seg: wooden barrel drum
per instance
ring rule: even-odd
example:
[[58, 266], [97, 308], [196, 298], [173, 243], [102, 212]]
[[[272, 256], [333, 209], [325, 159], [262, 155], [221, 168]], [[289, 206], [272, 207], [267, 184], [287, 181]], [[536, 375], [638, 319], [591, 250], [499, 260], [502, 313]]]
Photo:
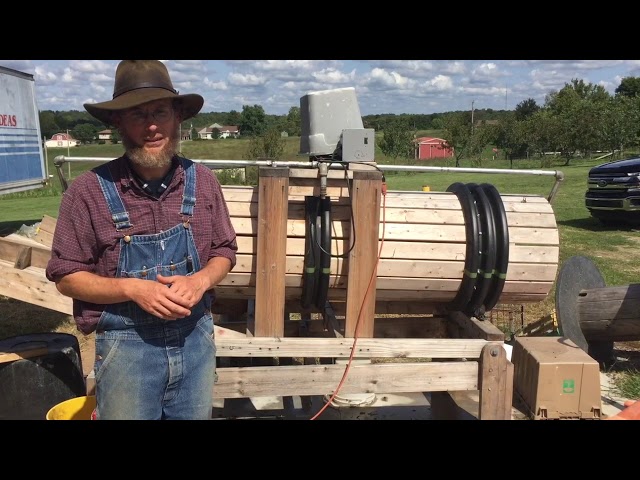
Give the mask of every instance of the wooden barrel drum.
[[[489, 206], [465, 197], [465, 191], [477, 189], [478, 185], [468, 184], [444, 192], [388, 191], [380, 212], [379, 241], [383, 241], [375, 284], [377, 301], [402, 303], [421, 302], [436, 304], [458, 304], [461, 310], [478, 307], [473, 296], [484, 282], [484, 300], [491, 304], [539, 302], [547, 297], [555, 280], [559, 258], [559, 236], [553, 209], [545, 197], [535, 195], [499, 194], [493, 188], [494, 200]], [[236, 267], [216, 289], [220, 298], [248, 299], [255, 295], [256, 262], [258, 219], [258, 187], [224, 186], [223, 191], [237, 235], [238, 251]], [[318, 186], [306, 186], [292, 183], [289, 187], [287, 223], [285, 295], [287, 300], [302, 299], [309, 238], [309, 226], [306, 205], [310, 196], [319, 196]], [[326, 296], [329, 301], [344, 301], [349, 272], [348, 253], [353, 233], [348, 187], [328, 184], [325, 200], [330, 202], [330, 245], [329, 280]], [[470, 275], [475, 285], [460, 302], [460, 292], [470, 284]], [[470, 255], [477, 257], [472, 263]]]

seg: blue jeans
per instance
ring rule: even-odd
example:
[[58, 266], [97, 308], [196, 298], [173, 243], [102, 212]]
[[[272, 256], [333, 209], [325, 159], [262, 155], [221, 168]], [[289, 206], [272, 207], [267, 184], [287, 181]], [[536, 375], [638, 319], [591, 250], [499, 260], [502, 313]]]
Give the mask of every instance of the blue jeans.
[[[166, 419], [199, 420], [211, 418], [213, 393], [215, 379], [216, 351], [213, 334], [213, 318], [207, 310], [204, 315], [173, 321], [155, 322], [128, 328], [104, 329], [99, 328], [96, 334], [96, 361], [94, 367], [96, 378], [96, 419], [144, 419], [153, 420]], [[108, 388], [99, 388], [104, 381]]]

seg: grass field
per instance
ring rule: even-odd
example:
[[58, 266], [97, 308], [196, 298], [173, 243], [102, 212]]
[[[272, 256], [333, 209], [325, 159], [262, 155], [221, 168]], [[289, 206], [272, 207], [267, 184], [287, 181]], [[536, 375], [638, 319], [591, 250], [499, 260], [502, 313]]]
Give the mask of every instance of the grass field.
[[[558, 171], [565, 176], [552, 202], [560, 236], [560, 268], [565, 260], [574, 255], [585, 255], [595, 262], [608, 287], [637, 283], [640, 276], [640, 256], [634, 254], [640, 242], [640, 235], [636, 228], [624, 226], [615, 227], [605, 226], [590, 216], [584, 205], [584, 199], [588, 170], [605, 160], [593, 159], [573, 159], [568, 167], [559, 159], [542, 168], [539, 160], [518, 160], [512, 166], [523, 172], [514, 174], [493, 174], [476, 171], [472, 173], [448, 172], [386, 172], [385, 176], [389, 190], [408, 190], [421, 191], [425, 184], [433, 191], [445, 191], [453, 182], [474, 183], [489, 182], [503, 194], [549, 195], [555, 182], [554, 176], [531, 175], [524, 172], [533, 170]], [[43, 215], [57, 216], [61, 190], [53, 163], [55, 156], [67, 154], [67, 149], [48, 149], [47, 156], [49, 174], [54, 176], [49, 185], [38, 191], [0, 196], [0, 236], [16, 230], [22, 225], [31, 225], [40, 221]], [[64, 315], [8, 299], [0, 299], [4, 319], [0, 323], [0, 338], [40, 331], [72, 328], [68, 318]], [[248, 141], [243, 139], [228, 139], [212, 141], [187, 141], [182, 143], [182, 155], [194, 159], [225, 159], [240, 160], [246, 158]], [[122, 145], [92, 145], [72, 148], [69, 153], [74, 156], [114, 158], [122, 153]], [[525, 322], [529, 323], [550, 315], [554, 308], [555, 288], [543, 302], [525, 305]], [[285, 138], [285, 152], [281, 160], [300, 160], [306, 158], [298, 155], [299, 137]], [[96, 164], [72, 162], [63, 166], [64, 173], [72, 178]], [[482, 168], [511, 169], [507, 160], [492, 160], [489, 148], [486, 158], [482, 159]], [[422, 163], [429, 166], [454, 167], [454, 159]], [[377, 149], [376, 160], [378, 164], [392, 164], [395, 160], [386, 157]], [[470, 168], [470, 161], [463, 158], [462, 167]], [[426, 135], [438, 132], [421, 132]]]

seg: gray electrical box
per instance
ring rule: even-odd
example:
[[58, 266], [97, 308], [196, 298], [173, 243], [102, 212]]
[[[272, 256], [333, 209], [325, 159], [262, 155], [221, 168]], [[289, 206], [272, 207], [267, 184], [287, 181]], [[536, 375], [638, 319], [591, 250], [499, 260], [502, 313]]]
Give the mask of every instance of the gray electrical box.
[[344, 129], [342, 135], [342, 151], [341, 160], [344, 162], [373, 162], [375, 151], [375, 134], [374, 129], [362, 129]]
[[354, 88], [348, 87], [330, 90], [312, 92], [300, 98], [301, 127], [300, 150], [300, 155], [319, 156], [329, 156], [334, 154], [345, 129], [363, 130], [363, 123]]

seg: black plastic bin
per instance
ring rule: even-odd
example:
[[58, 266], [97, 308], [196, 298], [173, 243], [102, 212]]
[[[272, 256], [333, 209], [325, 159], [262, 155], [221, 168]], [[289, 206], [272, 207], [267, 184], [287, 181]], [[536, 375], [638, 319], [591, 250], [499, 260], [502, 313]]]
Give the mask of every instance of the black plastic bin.
[[36, 333], [0, 339], [0, 352], [4, 358], [0, 363], [0, 420], [14, 419], [19, 420], [44, 420], [49, 409], [59, 403], [72, 398], [86, 395], [86, 387], [84, 381], [79, 344], [75, 336], [63, 333]]

